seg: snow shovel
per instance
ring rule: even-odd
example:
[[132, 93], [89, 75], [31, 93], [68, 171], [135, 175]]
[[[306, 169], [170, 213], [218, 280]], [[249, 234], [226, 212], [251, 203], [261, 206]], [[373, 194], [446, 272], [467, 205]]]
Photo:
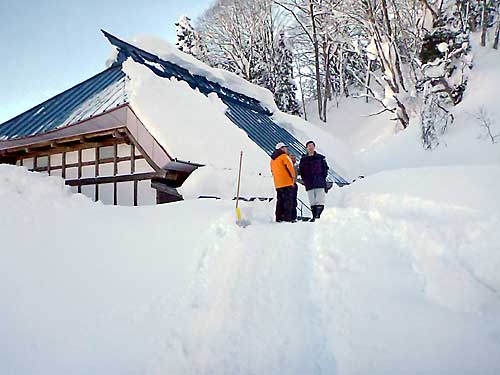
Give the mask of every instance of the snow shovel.
[[239, 168], [238, 177], [237, 190], [236, 201], [236, 205], [237, 225], [244, 227], [248, 225], [249, 224], [246, 220], [242, 220], [241, 209], [240, 211], [239, 204], [240, 193], [241, 179], [242, 161], [243, 155], [243, 151], [241, 151], [240, 154]]
[[240, 186], [241, 180], [241, 173], [242, 165], [243, 151], [241, 151], [240, 154], [239, 168], [238, 177], [237, 187], [236, 204], [236, 208], [237, 222], [240, 222], [241, 220], [241, 211], [239, 207]]

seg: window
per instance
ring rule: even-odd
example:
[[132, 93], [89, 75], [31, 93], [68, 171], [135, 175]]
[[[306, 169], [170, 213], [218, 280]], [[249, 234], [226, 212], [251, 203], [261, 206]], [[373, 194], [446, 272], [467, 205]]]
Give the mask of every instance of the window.
[[23, 159], [23, 166], [25, 166], [28, 170], [32, 170], [34, 166], [34, 159], [32, 158], [26, 158], [28, 159]]
[[114, 184], [110, 183], [105, 184], [98, 185], [96, 186], [99, 190], [99, 200], [104, 204], [108, 205], [112, 205], [114, 202]]
[[118, 156], [121, 157], [130, 157], [131, 155], [131, 149], [130, 145], [126, 144], [119, 144], [117, 148], [118, 150]]
[[100, 147], [99, 150], [99, 158], [100, 160], [114, 158], [114, 146], [106, 146], [104, 147]]
[[62, 164], [62, 154], [52, 154], [54, 155], [50, 155], [50, 163], [51, 167], [55, 167], [63, 165]]
[[66, 179], [69, 180], [77, 179], [78, 177], [78, 169], [77, 167], [73, 167], [71, 168], [66, 168], [65, 173]]
[[89, 149], [86, 149], [82, 150], [82, 162], [91, 162], [95, 161], [95, 149], [93, 148]]
[[135, 182], [132, 181], [128, 182], [121, 182], [117, 184], [117, 193], [118, 205], [125, 206], [133, 206], [134, 204], [134, 183]]
[[95, 197], [96, 185], [85, 185], [81, 187], [81, 190], [82, 194], [88, 197], [93, 200], [95, 200]]
[[131, 162], [129, 161], [125, 161], [123, 162], [119, 162], [118, 165], [118, 174], [121, 175], [127, 174], [131, 174]]
[[82, 178], [91, 178], [95, 177], [95, 166], [93, 165], [89, 166], [83, 166], [81, 169], [81, 174]]
[[141, 173], [154, 172], [154, 170], [145, 159], [140, 159], [135, 161], [135, 173]]
[[100, 164], [99, 167], [99, 176], [113, 176], [114, 174], [114, 164], [112, 163], [108, 163], [104, 164]]
[[49, 160], [48, 156], [40, 156], [42, 157], [37, 157], [37, 168], [42, 168], [46, 169], [48, 166]]
[[73, 151], [71, 152], [67, 152], [66, 155], [66, 164], [77, 164], [78, 162], [78, 153], [77, 151]]

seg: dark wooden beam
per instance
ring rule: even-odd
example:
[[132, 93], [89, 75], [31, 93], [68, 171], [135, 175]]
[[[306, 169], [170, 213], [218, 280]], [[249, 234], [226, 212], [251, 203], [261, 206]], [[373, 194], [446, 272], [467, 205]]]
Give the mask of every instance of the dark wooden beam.
[[[109, 138], [110, 145], [117, 140], [121, 142], [129, 142], [126, 138], [127, 134], [124, 128], [119, 128], [117, 129], [100, 132], [68, 137], [50, 141], [46, 141], [26, 146], [13, 147], [13, 148], [0, 151], [2, 153], [28, 153], [33, 151], [31, 150], [38, 150], [42, 148], [46, 148], [48, 149], [52, 148], [69, 147], [68, 144], [74, 143], [73, 147], [78, 144], [95, 143], [95, 138], [101, 137], [105, 138], [105, 137]], [[113, 137], [118, 130], [119, 137]], [[86, 142], [87, 137], [92, 142]], [[87, 148], [93, 147], [92, 145]]]
[[[81, 179], [82, 175], [82, 151], [80, 148], [78, 151], [78, 179]], [[78, 185], [78, 193], [81, 193], [81, 185]]]
[[62, 178], [65, 179], [66, 177], [66, 152], [63, 152], [62, 155], [62, 167], [61, 165], [62, 171]]
[[147, 173], [143, 173], [131, 175], [106, 176], [102, 176], [93, 178], [84, 178], [73, 180], [68, 180], [64, 183], [69, 186], [75, 186], [96, 185], [100, 184], [125, 182], [136, 181], [134, 182], [141, 181], [151, 179], [156, 176], [156, 172], [149, 172]]
[[[118, 161], [117, 163], [118, 155], [117, 157], [118, 149], [116, 142], [113, 147], [113, 157], [114, 171], [113, 173], [115, 177], [118, 173]], [[117, 183], [115, 180], [113, 183], [113, 204], [116, 205], [118, 204], [117, 199], [118, 201], [117, 192]]]
[[[95, 150], [95, 177], [97, 178], [99, 175], [99, 147], [96, 147]], [[96, 183], [95, 190], [95, 201], [97, 202], [99, 199], [99, 188], [97, 184]]]

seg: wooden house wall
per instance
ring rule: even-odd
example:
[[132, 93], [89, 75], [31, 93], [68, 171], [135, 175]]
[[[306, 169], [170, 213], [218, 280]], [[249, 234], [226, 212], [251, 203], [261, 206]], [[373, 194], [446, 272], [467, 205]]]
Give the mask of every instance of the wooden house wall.
[[[95, 144], [91, 148], [86, 143], [64, 151], [53, 150], [28, 154], [17, 160], [16, 164], [25, 167], [29, 170], [56, 176], [62, 177], [75, 193], [81, 193], [96, 201], [98, 200], [105, 204], [129, 206], [138, 205], [151, 205], [157, 203], [157, 191], [151, 187], [151, 178], [146, 178], [148, 174], [153, 174], [155, 171], [137, 148], [132, 144], [125, 143], [122, 139]], [[96, 178], [111, 177], [104, 183], [95, 183]]]

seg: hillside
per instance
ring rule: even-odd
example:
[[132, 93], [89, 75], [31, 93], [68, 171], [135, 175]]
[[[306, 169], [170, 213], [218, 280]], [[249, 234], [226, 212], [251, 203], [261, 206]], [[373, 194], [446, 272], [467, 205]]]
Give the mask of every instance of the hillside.
[[489, 48], [481, 48], [478, 44], [479, 35], [474, 35], [473, 44], [474, 65], [463, 100], [454, 110], [455, 121], [440, 140], [440, 144], [434, 151], [425, 151], [421, 145], [421, 130], [416, 116], [412, 120], [412, 125], [407, 130], [396, 132], [394, 122], [389, 120], [391, 116], [387, 113], [377, 116], [369, 116], [379, 111], [380, 107], [374, 102], [366, 104], [364, 99], [342, 99], [339, 104], [331, 102], [327, 125], [319, 122], [314, 107], [309, 108], [309, 116], [316, 127], [323, 129], [342, 141], [352, 152], [359, 174], [367, 175], [384, 170], [426, 166], [496, 164], [500, 163], [500, 144], [494, 144], [485, 136], [485, 132], [476, 118], [482, 108], [492, 122], [492, 129], [495, 134], [500, 134], [500, 109], [498, 105], [498, 98], [500, 94], [500, 52]]

